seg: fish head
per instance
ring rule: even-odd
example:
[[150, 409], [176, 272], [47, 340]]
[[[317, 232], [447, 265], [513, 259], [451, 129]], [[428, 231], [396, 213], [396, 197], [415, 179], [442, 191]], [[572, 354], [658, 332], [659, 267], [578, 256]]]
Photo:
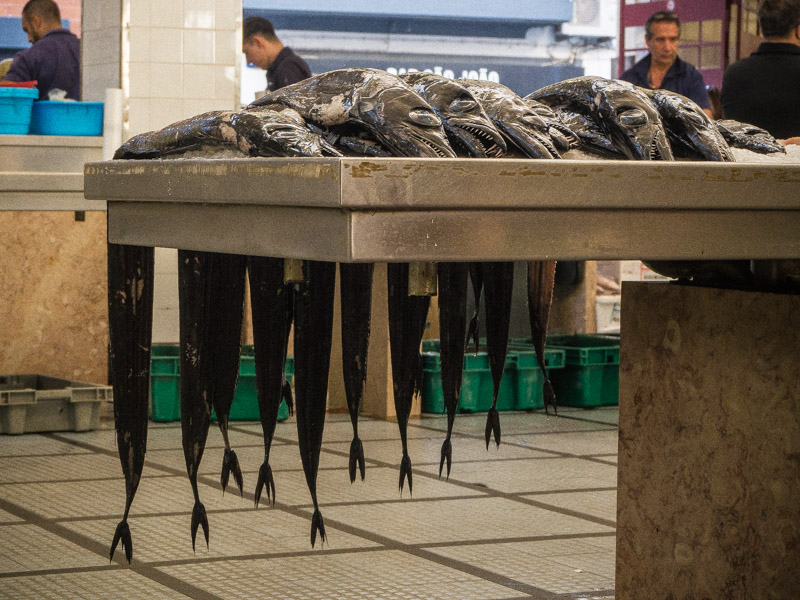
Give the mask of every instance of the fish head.
[[646, 95], [631, 84], [622, 81], [597, 78], [592, 83], [594, 99], [601, 125], [607, 132], [614, 143], [631, 160], [673, 160], [673, 154], [666, 137], [665, 129], [658, 111]]
[[747, 149], [759, 153], [785, 153], [786, 149], [779, 141], [766, 130], [754, 125], [730, 119], [724, 119], [715, 121], [716, 127], [721, 134], [732, 147], [737, 147]]
[[252, 144], [253, 148], [250, 153], [256, 156], [294, 156], [317, 157], [325, 155], [336, 154], [319, 134], [310, 131], [301, 115], [293, 109], [280, 105], [267, 105], [256, 107], [250, 107], [233, 115], [231, 125]]
[[528, 158], [561, 158], [548, 133], [550, 128], [545, 119], [530, 108], [526, 102], [506, 86], [488, 81], [459, 80], [473, 94], [489, 117], [508, 143]]
[[505, 141], [477, 100], [464, 86], [452, 79], [430, 73], [415, 72], [405, 74], [400, 76], [413, 90], [420, 94], [442, 120], [443, 126], [450, 142], [459, 153], [475, 157], [493, 157], [502, 156], [507, 149]]
[[376, 78], [358, 89], [350, 110], [350, 118], [364, 125], [382, 143], [400, 156], [412, 156], [442, 158], [452, 158], [456, 156], [449, 144], [443, 128], [442, 120], [423, 98], [401, 80], [387, 73], [385, 77]]
[[547, 132], [559, 152], [565, 152], [572, 148], [576, 148], [580, 146], [580, 139], [551, 107], [541, 102], [526, 97], [523, 99], [530, 109], [543, 120], [547, 127]]
[[651, 90], [644, 90], [652, 101], [661, 116], [669, 139], [676, 153], [681, 146], [687, 150], [689, 155], [711, 161], [736, 161], [728, 144], [715, 124], [697, 103], [680, 94], [665, 89]]

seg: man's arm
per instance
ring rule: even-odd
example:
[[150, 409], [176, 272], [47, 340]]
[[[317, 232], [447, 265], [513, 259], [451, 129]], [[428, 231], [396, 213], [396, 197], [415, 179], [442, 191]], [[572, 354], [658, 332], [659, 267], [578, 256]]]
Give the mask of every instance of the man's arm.
[[26, 55], [24, 51], [16, 54], [9, 70], [3, 78], [3, 81], [12, 82], [19, 82], [30, 81], [36, 78], [33, 74]]

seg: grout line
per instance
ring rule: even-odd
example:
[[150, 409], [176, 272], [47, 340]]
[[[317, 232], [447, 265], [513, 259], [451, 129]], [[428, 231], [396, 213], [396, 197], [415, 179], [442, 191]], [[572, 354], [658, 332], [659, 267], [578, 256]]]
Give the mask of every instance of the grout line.
[[613, 600], [615, 596], [615, 589], [607, 589], [605, 590], [595, 590], [583, 592], [572, 592], [561, 594], [555, 597], [561, 600], [586, 600], [589, 598], [600, 598], [609, 600]]

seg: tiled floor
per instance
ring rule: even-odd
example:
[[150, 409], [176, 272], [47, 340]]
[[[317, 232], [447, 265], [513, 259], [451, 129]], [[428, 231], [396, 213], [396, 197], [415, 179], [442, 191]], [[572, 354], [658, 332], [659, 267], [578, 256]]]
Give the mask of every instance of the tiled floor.
[[500, 599], [613, 598], [614, 591], [617, 431], [617, 408], [585, 410], [562, 408], [557, 418], [540, 413], [501, 413], [502, 445], [487, 452], [483, 438], [485, 415], [458, 415], [455, 427], [450, 481], [438, 478], [439, 454], [446, 422], [442, 417], [413, 418], [409, 426], [409, 453], [413, 462], [413, 495], [397, 490], [401, 447], [396, 423], [361, 418], [359, 427], [367, 460], [366, 481], [350, 485], [346, 467], [352, 430], [346, 415], [328, 415], [318, 480], [318, 495], [328, 535], [328, 543], [311, 548], [309, 538], [312, 507], [298, 452], [294, 420], [279, 423], [271, 453], [277, 496], [276, 506], [253, 509], [253, 489], [264, 453], [259, 423], [232, 423], [230, 438], [244, 471], [245, 493], [220, 491], [219, 480], [223, 443], [218, 429], [213, 425], [199, 474], [200, 492], [210, 522], [210, 547], [206, 548], [199, 533], [197, 553], [193, 553], [189, 529], [193, 501], [182, 452], [180, 424], [150, 424], [147, 461], [129, 519], [134, 549], [134, 562], [128, 567], [121, 548], [110, 563], [107, 550], [124, 508], [125, 489], [111, 425], [90, 433], [0, 435], [0, 599], [47, 598], [352, 599]]

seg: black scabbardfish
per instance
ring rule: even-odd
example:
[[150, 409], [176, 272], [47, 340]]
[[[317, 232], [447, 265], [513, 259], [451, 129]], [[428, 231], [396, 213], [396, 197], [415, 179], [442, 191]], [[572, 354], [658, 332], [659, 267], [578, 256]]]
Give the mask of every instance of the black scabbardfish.
[[311, 156], [326, 155], [337, 156], [341, 154], [321, 136], [309, 130], [298, 113], [281, 105], [272, 105], [237, 111], [211, 111], [171, 124], [164, 128], [134, 136], [121, 145], [114, 155], [114, 159], [149, 159], [177, 157], [192, 152], [211, 157], [218, 151], [233, 151], [245, 156]]
[[431, 73], [413, 72], [399, 76], [426, 100], [441, 119], [452, 148], [460, 155], [476, 157], [500, 157], [507, 151], [507, 146], [502, 136], [471, 92], [458, 81]]
[[146, 452], [148, 419], [150, 359], [153, 301], [154, 248], [108, 244], [108, 291], [110, 354], [110, 373], [114, 395], [113, 400], [117, 446], [126, 487], [126, 500], [123, 518], [116, 528], [110, 550], [110, 560], [117, 546], [121, 541], [127, 561], [131, 562], [133, 550], [130, 529], [127, 521], [132, 502], [140, 481]]
[[508, 337], [511, 309], [514, 262], [484, 262], [483, 267], [486, 315], [487, 349], [493, 381], [493, 399], [492, 406], [488, 412], [485, 433], [487, 451], [492, 434], [498, 447], [500, 443], [500, 430], [499, 415], [496, 405], [505, 365], [508, 343]]
[[300, 453], [307, 484], [311, 495], [314, 508], [311, 527], [311, 545], [314, 546], [318, 531], [323, 544], [326, 538], [324, 523], [318, 504], [316, 482], [325, 421], [328, 379], [331, 349], [336, 263], [308, 261], [308, 279], [306, 283], [296, 284], [295, 293], [294, 355], [295, 371], [295, 405]]
[[412, 473], [407, 441], [407, 427], [414, 395], [421, 389], [422, 369], [420, 347], [424, 331], [430, 300], [429, 296], [409, 296], [408, 289], [409, 265], [405, 263], [389, 263], [387, 267], [389, 328], [394, 400], [395, 407], [401, 439], [403, 455], [400, 468], [399, 485], [401, 494], [406, 477], [408, 480], [409, 492], [412, 493]]
[[381, 70], [355, 68], [329, 71], [274, 91], [255, 101], [248, 109], [262, 105], [281, 104], [297, 111], [305, 120], [326, 128], [348, 124], [367, 129], [370, 134], [395, 155], [442, 158], [456, 157], [443, 130], [441, 120], [423, 98], [398, 77]]
[[439, 470], [440, 478], [445, 461], [447, 466], [447, 477], [449, 478], [452, 459], [452, 430], [460, 396], [464, 361], [465, 348], [464, 344], [466, 325], [466, 302], [468, 282], [468, 263], [440, 262], [438, 266], [438, 296], [439, 310], [441, 375], [444, 404], [447, 411], [447, 434], [442, 446]]
[[291, 306], [293, 288], [284, 283], [284, 260], [280, 258], [249, 256], [247, 266], [250, 286], [256, 382], [259, 412], [264, 444], [264, 459], [259, 471], [254, 498], [255, 507], [259, 505], [262, 489], [266, 490], [268, 502], [275, 503], [275, 483], [269, 461], [269, 456], [283, 393], [286, 352], [289, 331], [286, 325], [287, 306]]
[[537, 115], [526, 102], [506, 86], [488, 81], [466, 80], [459, 80], [476, 98], [508, 143], [510, 152], [513, 148], [523, 156], [531, 158], [560, 158], [560, 154], [553, 143], [549, 133], [550, 127], [541, 116]]
[[365, 476], [365, 461], [363, 445], [358, 435], [358, 414], [363, 396], [367, 372], [367, 358], [370, 332], [372, 288], [374, 263], [339, 263], [340, 277], [342, 354], [342, 365], [346, 396], [353, 432], [349, 460], [349, 473], [351, 484], [355, 481], [357, 467], [363, 482]]
[[225, 493], [231, 473], [239, 490], [243, 495], [243, 478], [237, 455], [230, 447], [228, 432], [228, 420], [234, 398], [239, 368], [246, 269], [246, 256], [217, 253], [206, 253], [204, 264], [209, 294], [206, 299], [209, 303], [208, 314], [212, 315], [207, 331], [210, 338], [206, 346], [213, 349], [213, 357], [209, 361], [211, 371], [205, 376], [209, 378], [208, 387], [220, 431], [225, 445], [220, 480], [221, 488]]
[[735, 161], [734, 157], [726, 141], [715, 124], [701, 108], [692, 100], [678, 93], [663, 89], [638, 88], [649, 97], [658, 111], [664, 124], [668, 140], [675, 156], [679, 158], [689, 158], [713, 161]]
[[633, 160], [672, 160], [673, 156], [660, 115], [646, 95], [638, 88], [626, 82], [591, 76], [582, 76], [556, 83], [529, 94], [526, 100], [536, 100], [558, 110], [563, 109], [579, 113], [591, 119], [606, 133], [617, 149]]
[[209, 301], [214, 289], [214, 281], [209, 276], [209, 253], [183, 250], [178, 250], [178, 267], [180, 318], [180, 395], [182, 442], [186, 466], [194, 498], [194, 505], [191, 520], [192, 545], [194, 550], [198, 526], [202, 526], [207, 546], [209, 542], [209, 527], [204, 505], [200, 501], [197, 483], [198, 470], [205, 448], [213, 405], [212, 374], [212, 358], [215, 351], [209, 329], [215, 316], [211, 311], [213, 303]]
[[746, 149], [755, 152], [764, 154], [777, 153], [786, 153], [785, 147], [779, 142], [767, 131], [757, 126], [729, 119], [724, 119], [715, 121], [718, 130], [731, 147]]
[[529, 261], [528, 266], [528, 306], [532, 340], [537, 359], [543, 379], [543, 394], [545, 410], [549, 412], [548, 407], [552, 405], [557, 414], [555, 394], [545, 368], [545, 350], [547, 329], [554, 288], [555, 278], [556, 261]]

